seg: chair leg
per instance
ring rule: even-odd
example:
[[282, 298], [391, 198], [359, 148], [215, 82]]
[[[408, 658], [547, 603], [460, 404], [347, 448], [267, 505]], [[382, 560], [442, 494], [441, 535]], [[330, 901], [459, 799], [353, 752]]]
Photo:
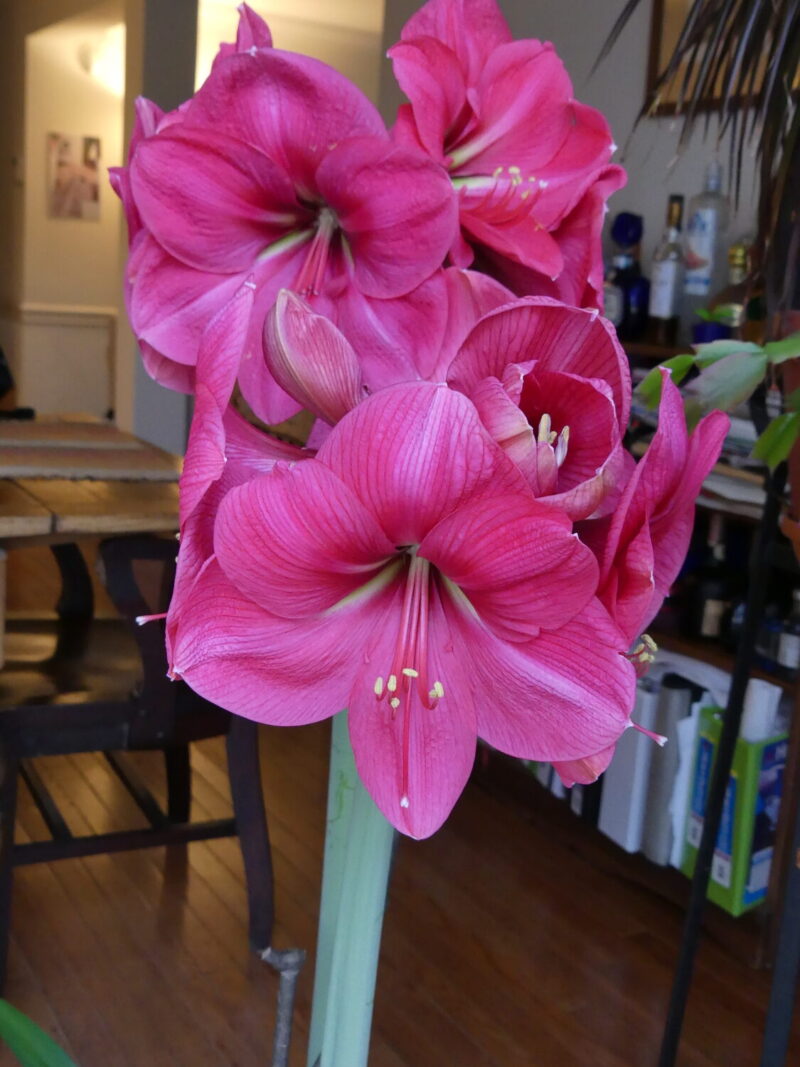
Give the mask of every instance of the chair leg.
[[0, 753], [0, 994], [4, 987], [6, 976], [10, 929], [12, 888], [13, 882], [13, 850], [17, 795], [18, 761]]
[[190, 752], [188, 743], [164, 748], [164, 755], [167, 783], [167, 815], [170, 823], [189, 823], [191, 807], [191, 773]]
[[259, 952], [266, 950], [271, 944], [274, 915], [273, 875], [270, 843], [261, 783], [257, 725], [249, 720], [233, 715], [227, 739], [228, 764], [235, 819], [245, 868], [249, 914], [249, 939], [252, 948]]

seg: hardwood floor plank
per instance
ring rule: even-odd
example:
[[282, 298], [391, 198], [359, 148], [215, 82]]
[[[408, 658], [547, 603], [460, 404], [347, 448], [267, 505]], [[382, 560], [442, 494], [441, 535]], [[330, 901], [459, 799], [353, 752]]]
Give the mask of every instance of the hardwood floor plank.
[[[426, 842], [400, 841], [391, 883], [378, 981], [370, 1067], [650, 1067], [655, 1059], [682, 918], [680, 908], [633, 882], [585, 846], [587, 830], [546, 798], [526, 808], [471, 784], [444, 829]], [[278, 978], [249, 951], [243, 869], [237, 841], [223, 839], [170, 849], [161, 848], [20, 868], [15, 875], [13, 935], [7, 995], [69, 1047], [81, 1067], [262, 1067], [268, 1060]], [[328, 727], [260, 731], [264, 781], [277, 880], [276, 945], [306, 947], [310, 959], [298, 987], [292, 1067], [302, 1067], [309, 1023], [325, 811]], [[750, 1067], [757, 1059], [770, 976], [747, 969], [718, 943], [706, 938], [701, 947], [679, 1062], [682, 1067]], [[121, 828], [140, 814], [101, 756], [89, 754], [40, 761], [41, 772], [76, 832]], [[196, 745], [192, 756], [194, 817], [217, 818], [231, 811], [224, 743], [216, 739]], [[20, 789], [18, 839], [40, 836], [44, 828], [26, 788]], [[152, 792], [163, 797], [164, 782], [158, 753], [142, 753], [133, 759]], [[791, 1055], [800, 1057], [800, 1035], [795, 1024]]]

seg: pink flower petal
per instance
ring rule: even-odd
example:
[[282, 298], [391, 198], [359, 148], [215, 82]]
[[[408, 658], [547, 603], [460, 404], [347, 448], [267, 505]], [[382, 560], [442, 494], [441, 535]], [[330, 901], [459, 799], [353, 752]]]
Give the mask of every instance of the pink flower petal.
[[539, 503], [524, 493], [493, 495], [464, 505], [443, 519], [426, 535], [419, 547], [419, 555], [430, 560], [442, 574], [462, 590], [483, 622], [498, 635], [517, 642], [538, 634], [541, 629], [555, 629], [573, 618], [583, 609], [596, 591], [598, 570], [593, 553], [573, 535], [570, 521], [563, 515]]
[[304, 228], [310, 224], [310, 214], [299, 207], [292, 184], [285, 171], [267, 156], [237, 140], [210, 129], [194, 130], [178, 124], [141, 143], [130, 166], [132, 194], [144, 224], [163, 248], [184, 263], [200, 270], [227, 273], [249, 270], [260, 254], [291, 230]]
[[458, 56], [468, 85], [472, 85], [477, 81], [486, 62], [497, 48], [511, 40], [509, 28], [495, 0], [430, 0], [406, 22], [401, 34], [401, 40], [408, 41], [420, 37], [431, 37], [440, 40]]
[[612, 759], [616, 746], [612, 744], [599, 752], [576, 760], [566, 761], [556, 761], [553, 765], [563, 784], [568, 788], [576, 784], [591, 784], [606, 770]]
[[299, 297], [287, 290], [282, 290], [266, 319], [264, 337], [264, 352], [268, 368], [277, 382], [305, 408], [333, 425], [363, 398], [363, 387], [358, 359], [351, 346], [329, 319], [315, 313]]
[[184, 117], [185, 125], [215, 130], [256, 148], [292, 176], [298, 191], [311, 192], [314, 187], [314, 175], [322, 159], [345, 137], [375, 136], [388, 138], [384, 124], [373, 104], [345, 77], [327, 65], [310, 57], [273, 49], [231, 55], [217, 65], [192, 101]]
[[177, 617], [171, 607], [168, 622], [173, 672], [204, 697], [237, 714], [273, 725], [293, 725], [323, 720], [348, 705], [353, 681], [353, 648], [364, 647], [374, 634], [375, 615], [355, 609], [301, 625], [275, 618], [238, 592], [212, 557], [187, 593]]
[[447, 133], [455, 124], [465, 103], [466, 87], [458, 58], [446, 44], [432, 37], [423, 37], [400, 42], [389, 50], [388, 55], [392, 62], [395, 76], [401, 89], [414, 103], [413, 112], [416, 138], [434, 161], [445, 164], [443, 148]]
[[388, 140], [373, 137], [347, 140], [332, 149], [319, 166], [315, 178], [320, 194], [333, 209], [351, 250], [355, 283], [365, 295], [384, 299], [403, 295], [418, 285], [442, 264], [457, 227], [458, 211], [455, 193], [444, 171], [424, 154], [392, 145]]
[[488, 57], [475, 91], [475, 106], [478, 113], [478, 124], [462, 145], [453, 145], [452, 155], [455, 173], [476, 174], [491, 174], [499, 167], [517, 166], [521, 170], [523, 179], [539, 177], [540, 171], [556, 154], [570, 135], [575, 133], [575, 117], [568, 103], [572, 96], [572, 86], [561, 61], [550, 44], [534, 40], [517, 40], [499, 47]]
[[[527, 645], [514, 645], [487, 637], [473, 637], [470, 646], [473, 681], [477, 691], [497, 693], [495, 700], [478, 703], [478, 734], [490, 744], [508, 754], [537, 760], [560, 761], [580, 758], [588, 751], [598, 751], [615, 743], [628, 724], [634, 697], [635, 671], [624, 655], [624, 639], [596, 599], [575, 620], [552, 632], [543, 632]], [[491, 680], [503, 677], [502, 690]]]
[[487, 377], [502, 378], [506, 365], [536, 359], [543, 369], [560, 371], [581, 377], [605, 380], [611, 388], [620, 429], [627, 427], [630, 405], [630, 375], [628, 361], [610, 325], [595, 312], [567, 307], [545, 297], [528, 297], [485, 315], [471, 332], [448, 371], [447, 380], [452, 387], [469, 394], [478, 381]]
[[431, 678], [444, 679], [444, 696], [432, 710], [423, 705], [415, 690], [393, 710], [386, 695], [379, 701], [374, 694], [374, 681], [379, 676], [386, 677], [392, 658], [399, 619], [397, 606], [393, 623], [389, 618], [377, 620], [373, 640], [364, 648], [364, 661], [349, 700], [349, 727], [358, 773], [379, 808], [394, 826], [415, 838], [425, 838], [440, 828], [464, 787], [473, 766], [476, 743], [474, 695], [455, 646], [458, 636], [452, 632], [438, 594], [431, 601], [428, 653]]
[[369, 513], [349, 489], [322, 464], [312, 461], [291, 466], [279, 464], [270, 472], [230, 492], [221, 503], [215, 525], [214, 545], [221, 567], [240, 591], [263, 608], [283, 618], [303, 618], [329, 609], [365, 585], [395, 556], [395, 548]]
[[474, 495], [492, 488], [497, 492], [525, 485], [521, 475], [483, 429], [473, 406], [465, 397], [443, 386], [415, 383], [385, 389], [347, 414], [318, 452], [318, 458], [352, 489], [396, 545], [419, 543], [436, 522]]
[[215, 66], [226, 57], [232, 54], [245, 52], [249, 53], [253, 48], [272, 48], [272, 37], [267, 24], [256, 12], [245, 3], [241, 3], [238, 7], [240, 17], [238, 23], [236, 40], [235, 44], [224, 43], [220, 45], [218, 54], [214, 61]]
[[528, 419], [508, 394], [502, 383], [492, 376], [477, 383], [469, 395], [478, 412], [482, 422], [492, 437], [504, 450], [509, 457], [521, 470], [536, 495], [540, 495], [538, 483], [534, 432]]

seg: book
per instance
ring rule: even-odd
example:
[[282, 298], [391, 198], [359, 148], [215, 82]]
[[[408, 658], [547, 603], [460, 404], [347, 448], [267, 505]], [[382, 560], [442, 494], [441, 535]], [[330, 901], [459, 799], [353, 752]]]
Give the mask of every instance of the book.
[[[627, 729], [619, 740], [614, 756], [605, 774], [598, 816], [598, 828], [627, 852], [637, 852], [641, 846], [648, 781], [652, 752], [657, 747], [649, 737], [634, 729]], [[649, 678], [639, 680], [632, 719], [646, 729], [653, 730], [658, 702], [659, 685]]]

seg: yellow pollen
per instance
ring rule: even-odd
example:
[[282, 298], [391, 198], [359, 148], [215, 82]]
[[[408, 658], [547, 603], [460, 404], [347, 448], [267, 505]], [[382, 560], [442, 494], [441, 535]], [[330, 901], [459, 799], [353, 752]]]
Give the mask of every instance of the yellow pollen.
[[402, 674], [410, 678], [415, 678], [419, 677], [419, 672], [413, 668], [407, 667], [402, 668]]
[[444, 687], [440, 681], [435, 681], [433, 686], [429, 693], [429, 699], [440, 698], [444, 697]]
[[394, 693], [397, 689], [397, 678], [395, 674], [391, 674], [388, 679], [387, 687], [389, 692]]
[[502, 174], [504, 167], [500, 166], [495, 169], [495, 170], [492, 175], [492, 177], [496, 179], [497, 178]]
[[377, 697], [383, 696], [384, 688], [384, 681], [382, 677], [378, 677], [374, 684], [374, 692]]
[[651, 636], [647, 634], [643, 634], [641, 638], [642, 643], [647, 647], [650, 651], [655, 653], [659, 649], [656, 643]]
[[549, 440], [551, 432], [551, 417], [547, 414], [543, 414], [540, 419], [537, 438], [539, 443], [549, 443]]
[[400, 699], [394, 696], [390, 701], [390, 705], [393, 709], [397, 709], [400, 705]]

